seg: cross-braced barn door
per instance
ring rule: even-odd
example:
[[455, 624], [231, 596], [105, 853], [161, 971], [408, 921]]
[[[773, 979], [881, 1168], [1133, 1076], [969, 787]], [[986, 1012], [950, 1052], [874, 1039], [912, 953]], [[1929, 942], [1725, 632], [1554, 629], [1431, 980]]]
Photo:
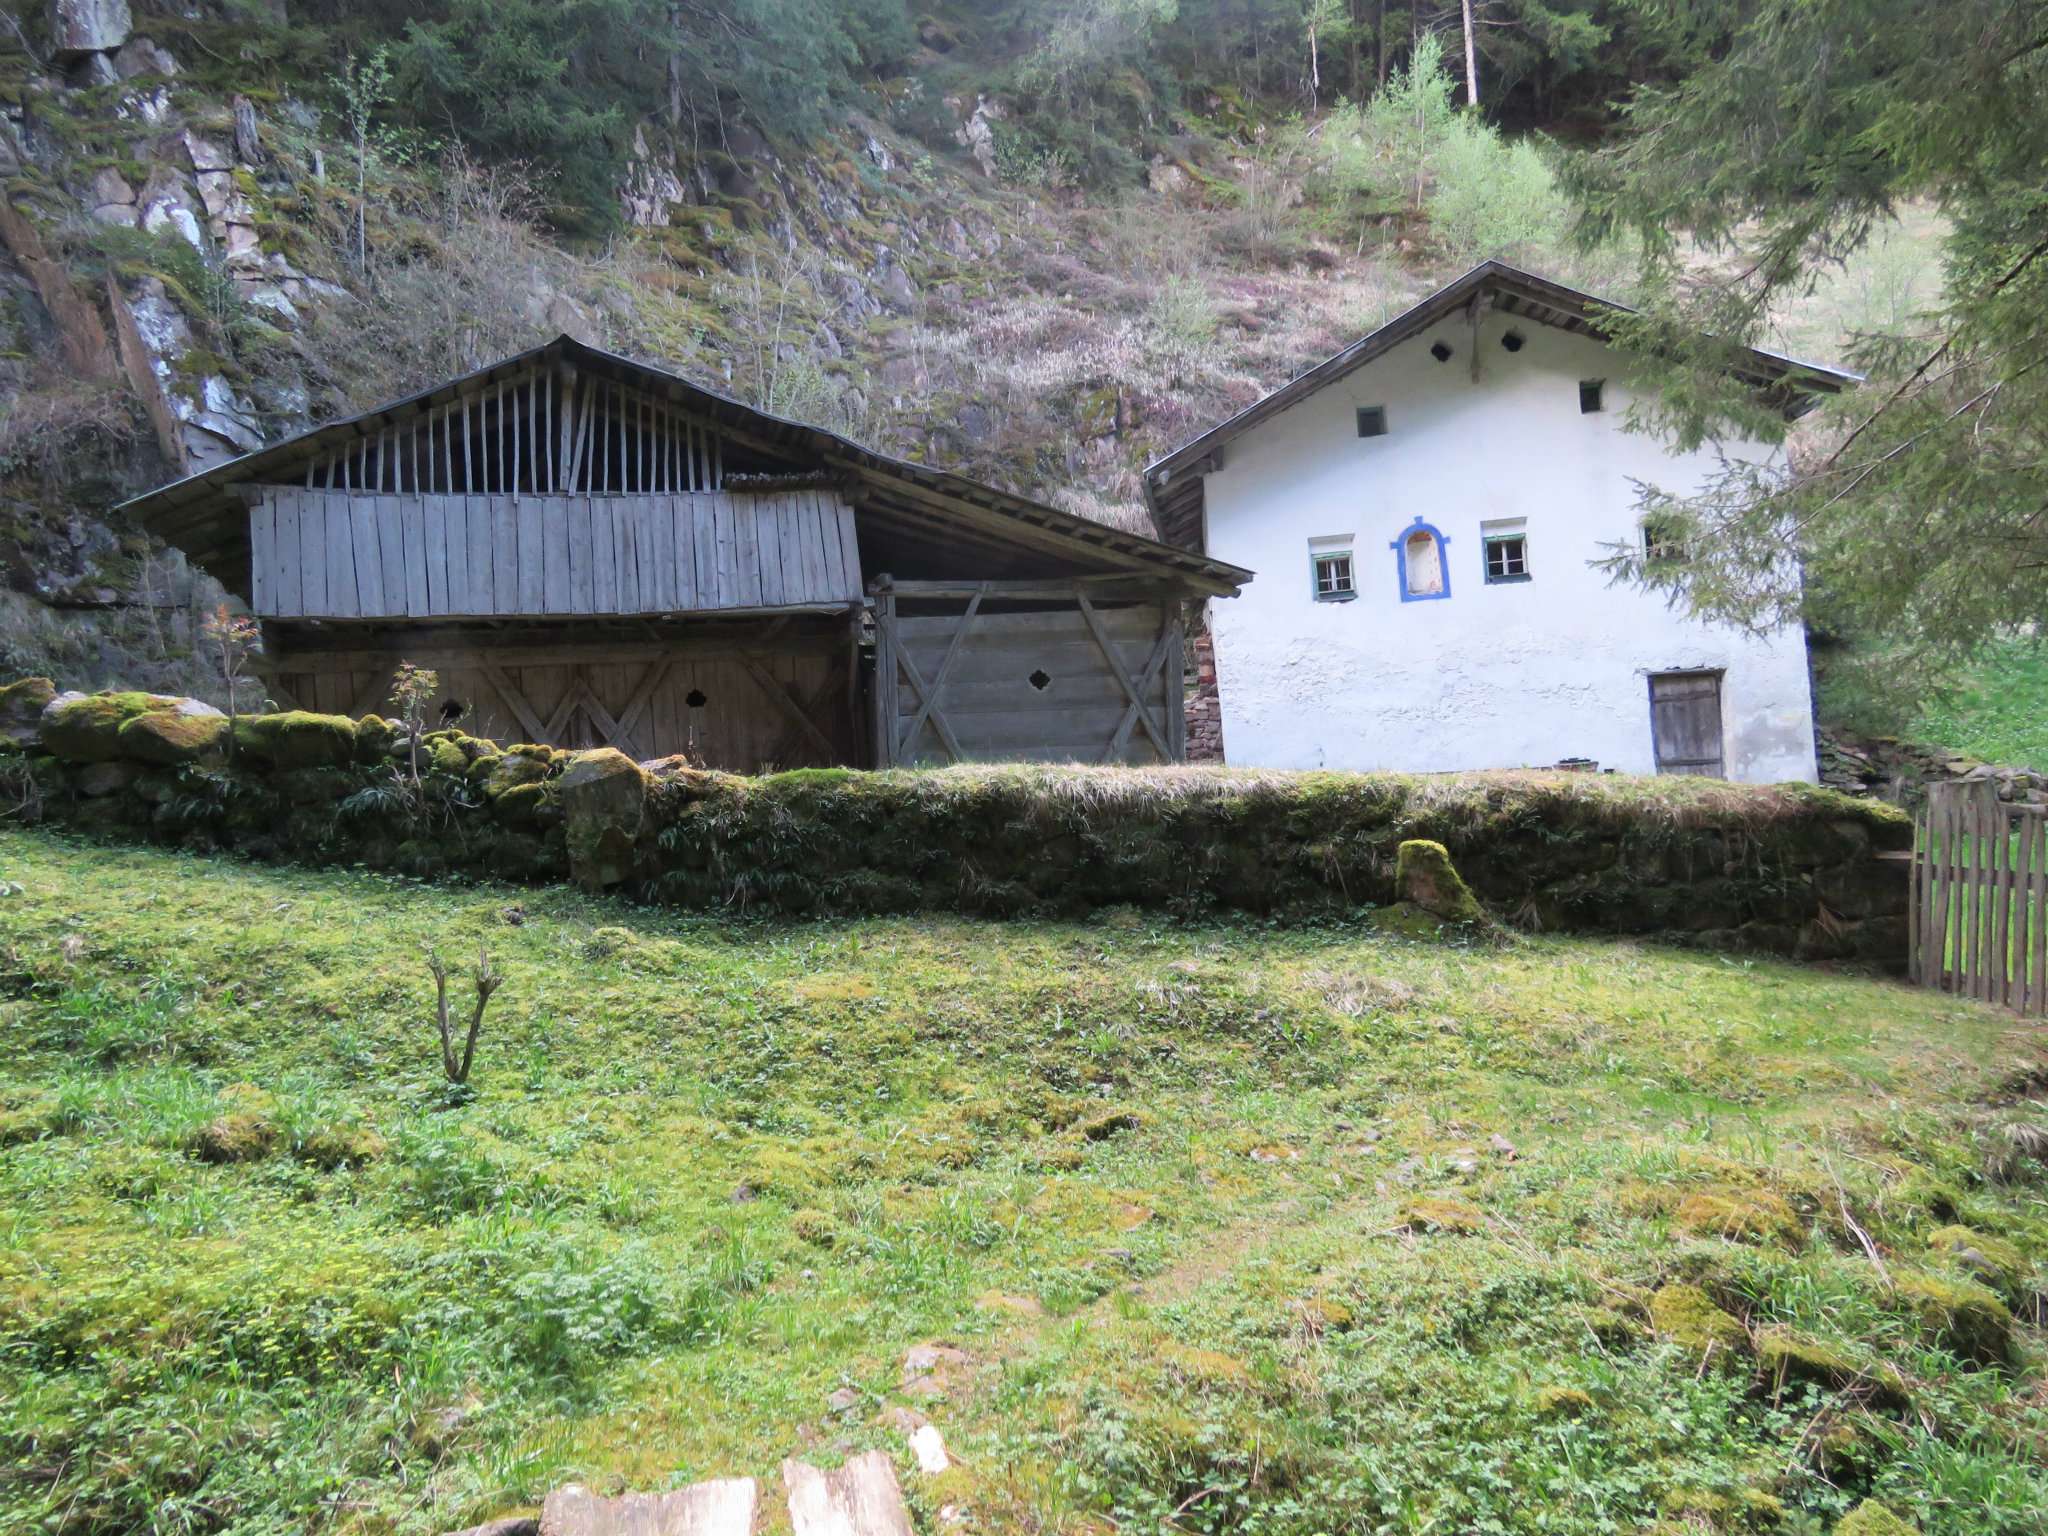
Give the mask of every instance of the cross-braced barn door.
[[1145, 763], [1181, 761], [1185, 754], [1181, 630], [1177, 603], [1156, 601], [1104, 608], [1080, 592], [1063, 606], [990, 612], [1001, 590], [993, 583], [968, 590], [957, 613], [899, 615], [893, 591], [878, 596], [877, 759], [886, 766], [1012, 760]]

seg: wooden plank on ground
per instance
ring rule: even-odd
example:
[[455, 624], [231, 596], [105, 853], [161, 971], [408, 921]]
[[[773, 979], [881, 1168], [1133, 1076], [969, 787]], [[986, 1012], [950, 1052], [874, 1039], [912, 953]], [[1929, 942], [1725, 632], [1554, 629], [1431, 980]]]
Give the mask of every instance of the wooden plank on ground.
[[759, 1517], [758, 1485], [752, 1477], [705, 1481], [665, 1493], [629, 1493], [605, 1498], [577, 1485], [569, 1485], [548, 1493], [538, 1527], [540, 1536], [752, 1536]]
[[873, 1451], [849, 1459], [841, 1468], [827, 1472], [793, 1458], [784, 1461], [782, 1469], [793, 1536], [915, 1536], [888, 1453]]

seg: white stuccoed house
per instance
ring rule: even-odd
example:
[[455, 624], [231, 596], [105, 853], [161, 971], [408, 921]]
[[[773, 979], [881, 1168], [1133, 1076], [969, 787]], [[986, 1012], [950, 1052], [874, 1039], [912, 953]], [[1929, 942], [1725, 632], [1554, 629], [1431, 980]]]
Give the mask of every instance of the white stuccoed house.
[[[1258, 582], [1210, 613], [1223, 757], [1244, 766], [1430, 771], [1593, 762], [1608, 770], [1710, 774], [1744, 782], [1814, 781], [1816, 769], [1807, 645], [1800, 627], [1759, 638], [1687, 618], [1659, 596], [1610, 582], [1593, 564], [1616, 542], [1642, 540], [1637, 482], [1681, 492], [1698, 488], [1727, 457], [1770, 463], [1779, 452], [1767, 443], [1725, 442], [1685, 455], [1622, 424], [1632, 398], [1625, 355], [1600, 337], [1601, 322], [1622, 307], [1492, 261], [1474, 269], [1361, 341], [1147, 468], [1147, 498], [1166, 538], [1259, 573]], [[1855, 375], [1749, 351], [1739, 370], [1790, 416], [1852, 383]]]

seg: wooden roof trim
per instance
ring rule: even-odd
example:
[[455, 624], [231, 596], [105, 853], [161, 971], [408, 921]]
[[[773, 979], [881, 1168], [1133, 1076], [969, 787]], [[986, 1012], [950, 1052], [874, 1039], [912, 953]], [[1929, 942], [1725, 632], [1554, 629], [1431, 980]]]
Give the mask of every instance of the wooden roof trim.
[[[1471, 299], [1489, 291], [1503, 304], [1529, 305], [1529, 310], [1511, 310], [1533, 321], [1594, 337], [1604, 334], [1597, 317], [1635, 314], [1633, 307], [1576, 289], [1494, 260], [1481, 263], [1356, 342], [1146, 467], [1143, 477], [1148, 506], [1158, 517], [1158, 493], [1175, 475], [1194, 466], [1236, 436], [1372, 361], [1451, 315]], [[1814, 393], [1834, 393], [1861, 380], [1857, 374], [1749, 347], [1744, 354], [1756, 364], [1755, 372], [1739, 369], [1734, 375], [1749, 384], [1790, 389], [1808, 405]]]

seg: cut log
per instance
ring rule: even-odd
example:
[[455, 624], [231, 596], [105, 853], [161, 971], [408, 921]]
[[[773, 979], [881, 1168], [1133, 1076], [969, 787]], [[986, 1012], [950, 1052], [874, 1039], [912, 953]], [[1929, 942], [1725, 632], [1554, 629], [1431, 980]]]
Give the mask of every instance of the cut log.
[[840, 1469], [826, 1472], [795, 1459], [785, 1460], [782, 1466], [793, 1536], [915, 1536], [890, 1459], [885, 1452], [875, 1451], [849, 1459]]
[[709, 1480], [669, 1493], [630, 1493], [607, 1499], [574, 1484], [549, 1493], [539, 1523], [539, 1536], [752, 1536], [758, 1513], [758, 1483], [751, 1478]]

